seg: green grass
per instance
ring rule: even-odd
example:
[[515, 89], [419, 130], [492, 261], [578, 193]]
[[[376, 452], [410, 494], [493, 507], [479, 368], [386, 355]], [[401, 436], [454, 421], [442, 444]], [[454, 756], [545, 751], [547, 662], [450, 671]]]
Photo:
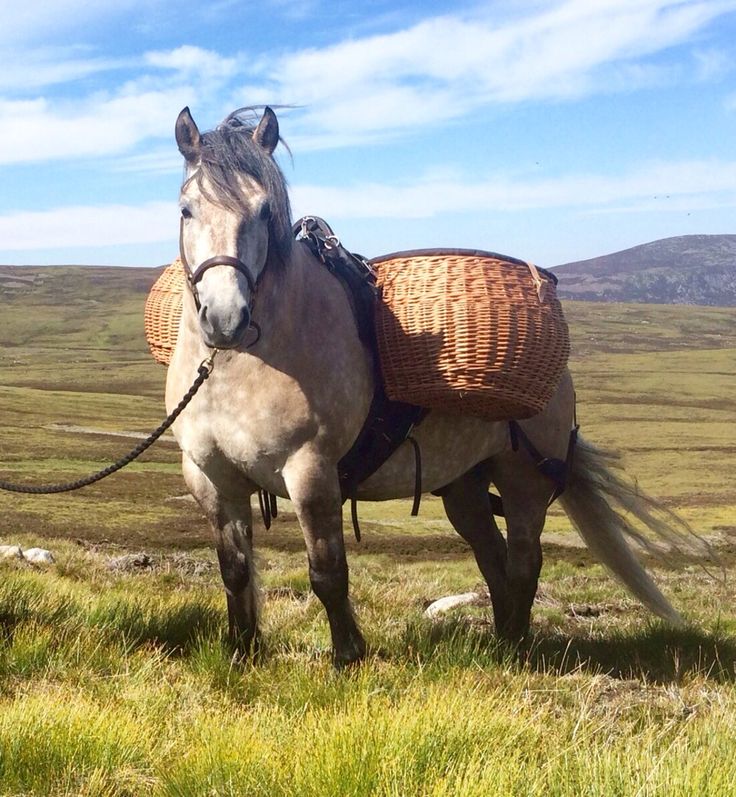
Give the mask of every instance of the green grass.
[[[3, 644], [0, 650], [0, 794], [302, 795], [333, 794], [559, 794], [728, 794], [735, 784], [736, 766], [730, 753], [736, 650], [732, 637], [706, 625], [675, 633], [636, 614], [619, 616], [615, 629], [585, 628], [538, 629], [529, 651], [522, 657], [496, 643], [488, 627], [457, 617], [436, 625], [423, 619], [414, 592], [418, 582], [430, 585], [425, 572], [375, 588], [373, 567], [356, 566], [353, 574], [363, 620], [373, 644], [367, 663], [352, 672], [335, 673], [330, 665], [322, 616], [314, 598], [266, 597], [266, 649], [258, 664], [234, 665], [222, 643], [217, 614], [222, 602], [216, 575], [166, 588], [162, 571], [134, 576], [111, 573], [104, 565], [104, 557], [59, 544], [60, 568], [47, 574], [8, 563], [0, 567]], [[269, 572], [270, 586], [293, 584], [290, 570], [277, 568]]]
[[[483, 608], [462, 608], [435, 624], [421, 616], [426, 604], [439, 596], [479, 588], [482, 582], [466, 546], [449, 528], [437, 499], [425, 498], [419, 519], [409, 518], [406, 501], [361, 506], [362, 544], [347, 534], [353, 596], [370, 651], [364, 666], [338, 674], [330, 666], [328, 629], [321, 606], [309, 589], [303, 542], [287, 502], [270, 531], [255, 529], [263, 603], [263, 651], [257, 663], [233, 663], [224, 641], [225, 603], [208, 530], [196, 506], [186, 499], [174, 444], [159, 444], [128, 470], [75, 494], [46, 497], [0, 494], [1, 542], [52, 547], [58, 563], [47, 569], [0, 561], [0, 795], [448, 795], [736, 795], [732, 740], [736, 717], [736, 588], [693, 565], [645, 561], [690, 624], [678, 632], [653, 621], [579, 545], [559, 507], [550, 512], [542, 576], [529, 648], [519, 653], [497, 643]], [[736, 311], [730, 309], [572, 303], [566, 304], [574, 345], [571, 363], [577, 387], [579, 418], [586, 438], [622, 449], [642, 485], [682, 513], [717, 546], [727, 571], [736, 554], [736, 508], [732, 480], [736, 433], [732, 424]], [[151, 360], [142, 337], [142, 307], [149, 273], [54, 268], [33, 289], [3, 294], [0, 363], [0, 475], [20, 480], [56, 481], [81, 476], [117, 458], [138, 442], [105, 432], [148, 432], [162, 417], [165, 370]], [[150, 552], [156, 567], [134, 573], [110, 569], [110, 559], [131, 550]], [[63, 431], [62, 424], [88, 428], [95, 433]]]

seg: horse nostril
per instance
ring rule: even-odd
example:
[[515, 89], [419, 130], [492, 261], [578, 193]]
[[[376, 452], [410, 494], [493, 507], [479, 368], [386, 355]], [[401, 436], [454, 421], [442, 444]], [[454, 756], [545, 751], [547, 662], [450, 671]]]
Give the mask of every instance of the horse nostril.
[[209, 320], [208, 315], [207, 306], [203, 305], [199, 311], [199, 319], [202, 329], [208, 330], [212, 330], [212, 325]]

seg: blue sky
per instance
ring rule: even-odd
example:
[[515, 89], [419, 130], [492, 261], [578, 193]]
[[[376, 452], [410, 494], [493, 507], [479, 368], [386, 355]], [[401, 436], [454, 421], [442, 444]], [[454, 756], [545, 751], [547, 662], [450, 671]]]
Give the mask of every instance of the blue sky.
[[348, 247], [371, 256], [399, 249], [445, 246], [490, 249], [548, 265], [595, 256], [670, 235], [736, 232], [736, 0], [521, 0], [517, 2], [419, 2], [280, 0], [194, 2], [190, 0], [23, 0], [0, 0], [0, 263], [160, 265], [176, 256], [178, 223], [177, 195], [183, 169], [172, 135], [177, 113], [187, 104], [202, 130], [212, 127], [236, 107], [266, 103], [292, 106], [278, 111], [282, 133], [294, 156], [278, 156], [290, 185], [294, 213], [325, 216]]

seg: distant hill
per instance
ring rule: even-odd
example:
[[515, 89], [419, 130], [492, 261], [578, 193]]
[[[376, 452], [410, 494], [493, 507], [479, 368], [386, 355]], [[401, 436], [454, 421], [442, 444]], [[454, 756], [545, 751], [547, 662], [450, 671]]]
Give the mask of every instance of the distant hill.
[[736, 306], [736, 235], [689, 235], [662, 239], [619, 252], [586, 260], [559, 265], [553, 269], [560, 281], [558, 291], [562, 298], [598, 301], [639, 302], [661, 304], [690, 304], [720, 306]]
[[137, 293], [145, 296], [160, 272], [160, 268], [140, 267], [78, 266], [26, 266], [0, 265], [0, 299], [7, 300], [15, 296], [24, 297], [43, 297], [53, 303], [78, 302], [105, 299], [117, 291]]

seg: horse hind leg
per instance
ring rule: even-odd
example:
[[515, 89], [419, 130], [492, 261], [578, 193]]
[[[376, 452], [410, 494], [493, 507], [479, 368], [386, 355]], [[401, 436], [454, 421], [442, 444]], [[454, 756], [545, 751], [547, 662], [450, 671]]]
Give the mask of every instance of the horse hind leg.
[[185, 457], [183, 471], [188, 487], [204, 512], [213, 530], [220, 569], [226, 595], [228, 615], [228, 639], [237, 654], [246, 656], [257, 652], [258, 636], [258, 597], [252, 548], [252, 517], [249, 492], [245, 489], [237, 500], [226, 499], [200, 469]]
[[490, 480], [488, 463], [481, 463], [440, 491], [447, 517], [454, 528], [470, 545], [481, 573], [489, 587], [496, 631], [501, 636], [510, 623], [512, 611], [507, 574], [507, 545], [497, 526], [491, 510], [488, 493]]
[[509, 452], [495, 459], [491, 473], [493, 481], [502, 497], [507, 530], [507, 565], [506, 569], [510, 606], [510, 610], [506, 624], [497, 629], [501, 636], [513, 642], [520, 642], [528, 634], [532, 607], [536, 595], [542, 564], [541, 535], [553, 486], [549, 480], [538, 471], [530, 459], [517, 452]]

